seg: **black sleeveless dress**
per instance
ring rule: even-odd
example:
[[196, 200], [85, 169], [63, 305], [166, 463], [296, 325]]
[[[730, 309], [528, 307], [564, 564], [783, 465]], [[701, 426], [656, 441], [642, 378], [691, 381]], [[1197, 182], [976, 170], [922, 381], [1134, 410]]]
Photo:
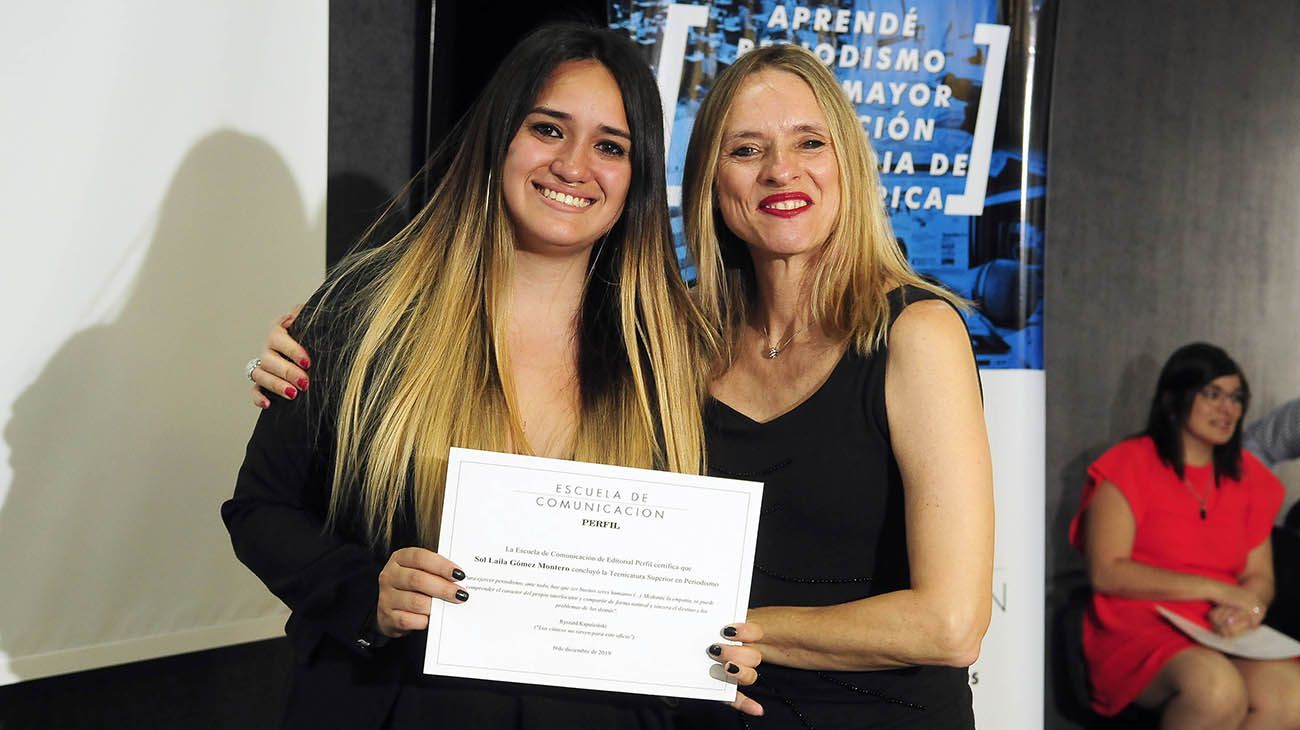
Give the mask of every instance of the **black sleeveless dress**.
[[[886, 349], [881, 348], [866, 358], [846, 352], [821, 388], [794, 409], [766, 423], [757, 423], [715, 399], [706, 406], [705, 419], [710, 469], [715, 475], [766, 482], [753, 574], [750, 606], [816, 606], [842, 603], [906, 588], [910, 583], [905, 537], [902, 481], [891, 449], [884, 394]], [[764, 717], [747, 717], [724, 705], [689, 703], [682, 708], [689, 727], [818, 730], [857, 728], [974, 728], [967, 669], [929, 666], [870, 672], [821, 672], [762, 664], [759, 682], [743, 691], [764, 706]], [[910, 286], [890, 293], [891, 325], [907, 304], [938, 296]]]

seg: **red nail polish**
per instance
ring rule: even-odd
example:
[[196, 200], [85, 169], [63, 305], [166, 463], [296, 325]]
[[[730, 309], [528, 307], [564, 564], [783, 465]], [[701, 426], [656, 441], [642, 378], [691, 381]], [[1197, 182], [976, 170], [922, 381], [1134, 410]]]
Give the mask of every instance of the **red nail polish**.
[[269, 401], [263, 400], [258, 403], [258, 407], [261, 409], [267, 409], [270, 405]]
[[291, 399], [295, 398], [297, 394], [297, 390], [292, 386], [288, 386], [284, 389], [284, 393], [287, 398]]
[[309, 358], [305, 357], [299, 360], [299, 365], [305, 369], [310, 368], [311, 363]]
[[309, 383], [308, 379], [305, 377], [298, 379], [297, 383], [300, 390], [305, 391], [308, 389]]

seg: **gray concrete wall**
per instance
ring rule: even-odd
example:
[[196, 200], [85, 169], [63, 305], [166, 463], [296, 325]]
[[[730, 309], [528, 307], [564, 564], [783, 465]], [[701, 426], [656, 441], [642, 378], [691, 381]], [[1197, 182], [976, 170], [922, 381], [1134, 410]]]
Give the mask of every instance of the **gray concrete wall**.
[[[1062, 0], [1059, 10], [1049, 146], [1048, 255], [1046, 290], [1048, 605], [1078, 579], [1083, 564], [1066, 543], [1065, 530], [1076, 507], [1086, 465], [1109, 445], [1142, 427], [1159, 367], [1174, 347], [1197, 339], [1226, 347], [1246, 371], [1255, 397], [1250, 409], [1255, 415], [1300, 394], [1300, 91], [1300, 4], [1294, 0], [1143, 0]], [[1075, 728], [1054, 706], [1053, 678], [1062, 659], [1048, 655], [1047, 728]], [[1300, 496], [1300, 469], [1294, 464], [1281, 470], [1292, 502]]]

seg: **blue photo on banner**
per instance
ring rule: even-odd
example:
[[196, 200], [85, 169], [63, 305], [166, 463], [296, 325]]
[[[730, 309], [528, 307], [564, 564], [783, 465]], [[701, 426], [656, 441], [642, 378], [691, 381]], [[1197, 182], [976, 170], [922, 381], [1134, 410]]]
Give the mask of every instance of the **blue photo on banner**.
[[[1042, 312], [1043, 214], [1046, 180], [1045, 151], [1027, 135], [1036, 107], [1029, 103], [1032, 57], [1019, 31], [999, 15], [999, 3], [988, 0], [851, 1], [812, 3], [764, 0], [671, 3], [667, 0], [610, 0], [610, 22], [643, 46], [665, 95], [669, 194], [675, 232], [681, 242], [680, 187], [687, 143], [698, 107], [718, 72], [749, 49], [775, 43], [798, 43], [812, 51], [835, 73], [854, 106], [878, 157], [885, 204], [899, 243], [918, 272], [977, 303], [967, 322], [981, 368], [1042, 369]], [[677, 247], [685, 277], [695, 277], [683, 245]]]

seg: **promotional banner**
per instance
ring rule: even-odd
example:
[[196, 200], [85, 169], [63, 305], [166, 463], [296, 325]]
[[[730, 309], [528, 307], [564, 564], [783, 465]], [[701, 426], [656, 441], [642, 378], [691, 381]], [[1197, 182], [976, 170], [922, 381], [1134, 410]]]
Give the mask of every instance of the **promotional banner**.
[[[1045, 0], [915, 0], [911, 2], [856, 0], [820, 3], [762, 0], [673, 3], [666, 0], [610, 0], [610, 23], [639, 42], [656, 72], [665, 110], [669, 192], [679, 244], [682, 167], [694, 116], [717, 74], [746, 51], [775, 43], [797, 43], [811, 50], [840, 79], [878, 156], [885, 205], [899, 243], [918, 272], [976, 303], [966, 318], [983, 383], [994, 464], [997, 525], [993, 618], [979, 661], [969, 670], [980, 727], [1033, 728], [1042, 727], [1044, 550], [1044, 411], [1042, 279], [1044, 254], [1045, 138], [1051, 27], [1040, 27]], [[684, 246], [678, 245], [679, 259], [688, 280], [695, 275]]]

